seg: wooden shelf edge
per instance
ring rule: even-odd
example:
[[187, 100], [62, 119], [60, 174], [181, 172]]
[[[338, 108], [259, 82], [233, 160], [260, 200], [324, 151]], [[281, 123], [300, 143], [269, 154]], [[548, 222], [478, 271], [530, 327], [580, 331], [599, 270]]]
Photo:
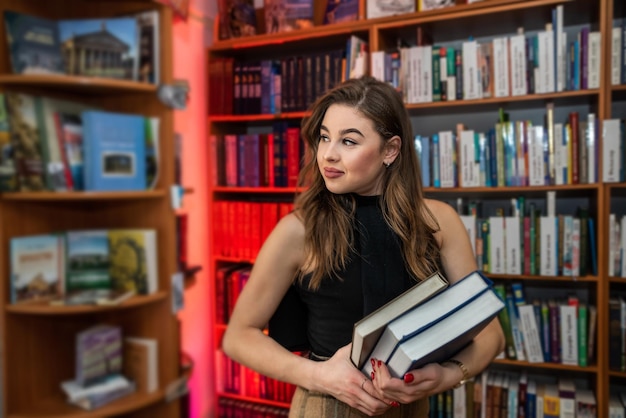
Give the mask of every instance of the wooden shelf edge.
[[536, 281], [547, 281], [576, 283], [585, 282], [596, 283], [600, 281], [597, 276], [550, 276], [528, 275], [522, 274], [518, 275], [504, 274], [499, 274], [493, 273], [483, 272], [483, 274], [491, 279], [496, 280], [513, 280]]
[[132, 92], [139, 93], [155, 93], [157, 90], [157, 85], [132, 81], [95, 77], [76, 76], [59, 74], [4, 74], [0, 76], [0, 85], [9, 86], [34, 86], [79, 89], [82, 93], [89, 92], [93, 93], [102, 92], [107, 94], [111, 94], [111, 90]]
[[135, 393], [104, 406], [90, 411], [86, 411], [66, 403], [64, 399], [58, 398], [53, 398], [42, 401], [38, 406], [38, 410], [34, 411], [29, 411], [7, 414], [7, 418], [104, 418], [131, 412], [141, 409], [165, 399], [165, 393], [162, 389], [156, 392], [149, 394], [141, 394]]
[[135, 308], [158, 302], [168, 297], [167, 291], [160, 291], [153, 294], [147, 295], [141, 295], [135, 296], [125, 301], [118, 305], [105, 306], [87, 305], [63, 306], [50, 306], [47, 302], [35, 303], [27, 303], [7, 305], [5, 309], [8, 314], [19, 315], [63, 316], [64, 315], [81, 315], [101, 312]]
[[583, 373], [599, 373], [598, 367], [594, 365], [584, 367], [582, 366], [568, 365], [557, 363], [544, 362], [540, 363], [533, 363], [526, 361], [522, 361], [506, 359], [495, 359], [492, 364], [530, 368], [552, 370], [565, 370]]
[[0, 201], [77, 201], [100, 200], [118, 200], [141, 199], [149, 199], [162, 198], [168, 194], [163, 190], [147, 190], [145, 191], [104, 192], [85, 192], [81, 191], [61, 192], [41, 191], [43, 192], [14, 192], [0, 193]]

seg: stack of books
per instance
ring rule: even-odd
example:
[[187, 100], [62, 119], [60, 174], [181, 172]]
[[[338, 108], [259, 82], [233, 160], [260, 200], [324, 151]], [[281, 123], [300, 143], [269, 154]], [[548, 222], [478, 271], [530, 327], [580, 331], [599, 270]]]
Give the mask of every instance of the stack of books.
[[438, 272], [355, 324], [353, 333], [351, 361], [368, 376], [372, 370], [370, 359], [383, 360], [393, 377], [401, 377], [410, 370], [432, 363], [442, 362], [450, 358], [472, 341], [475, 336], [491, 322], [506, 305], [493, 290], [493, 283], [482, 275], [479, 271], [475, 271], [449, 287], [446, 281]]

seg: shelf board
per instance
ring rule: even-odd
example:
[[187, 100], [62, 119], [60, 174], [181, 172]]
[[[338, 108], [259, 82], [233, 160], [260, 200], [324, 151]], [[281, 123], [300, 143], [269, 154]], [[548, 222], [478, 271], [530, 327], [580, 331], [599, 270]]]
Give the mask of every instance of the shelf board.
[[31, 406], [31, 408], [25, 411], [8, 413], [6, 418], [86, 418], [107, 417], [119, 415], [135, 411], [164, 400], [165, 394], [163, 389], [154, 393], [148, 394], [143, 394], [135, 393], [120, 399], [102, 407], [91, 411], [86, 411], [67, 403], [64, 397], [60, 396], [51, 398], [42, 399]]
[[491, 279], [498, 280], [515, 280], [551, 282], [567, 282], [571, 283], [584, 282], [589, 282], [593, 283], [599, 281], [597, 276], [551, 276], [529, 275], [525, 275], [497, 274], [484, 272], [483, 274]]
[[274, 194], [292, 194], [297, 193], [299, 189], [295, 187], [237, 187], [217, 186], [212, 188], [213, 193], [231, 193], [235, 194], [242, 193], [258, 193], [265, 194], [269, 193]]
[[519, 367], [526, 368], [547, 369], [554, 370], [564, 370], [577, 372], [592, 373], [598, 373], [598, 367], [594, 365], [585, 367], [574, 365], [568, 365], [557, 363], [544, 362], [540, 363], [532, 363], [527, 361], [523, 361], [506, 359], [495, 359], [493, 362], [494, 364]]
[[56, 75], [40, 74], [2, 74], [0, 77], [0, 85], [22, 87], [26, 86], [33, 87], [37, 87], [56, 88], [66, 90], [77, 91], [83, 94], [104, 94], [109, 95], [115, 92], [144, 93], [155, 93], [157, 90], [157, 86], [153, 84], [124, 80], [96, 77], [91, 77], [64, 75], [60, 74]]
[[309, 114], [308, 112], [285, 112], [287, 113], [269, 114], [257, 114], [235, 115], [210, 115], [208, 120], [212, 123], [252, 122], [259, 121], [268, 121], [292, 119], [299, 119], [303, 118]]
[[291, 407], [289, 402], [283, 402], [264, 399], [259, 398], [240, 395], [231, 393], [219, 392], [217, 397], [232, 399], [251, 403], [258, 404], [266, 405], [287, 409]]
[[44, 191], [40, 192], [13, 192], [0, 194], [0, 200], [7, 201], [84, 201], [107, 200], [130, 200], [163, 198], [167, 193], [163, 190], [147, 190], [145, 191], [109, 192], [87, 192], [81, 191], [59, 192]]
[[162, 290], [153, 294], [147, 295], [137, 295], [125, 301], [118, 305], [106, 306], [85, 305], [63, 306], [51, 306], [46, 302], [36, 303], [38, 302], [6, 305], [5, 309], [8, 314], [22, 315], [59, 316], [66, 315], [82, 315], [115, 310], [127, 309], [146, 305], [158, 302], [167, 298], [168, 294]]

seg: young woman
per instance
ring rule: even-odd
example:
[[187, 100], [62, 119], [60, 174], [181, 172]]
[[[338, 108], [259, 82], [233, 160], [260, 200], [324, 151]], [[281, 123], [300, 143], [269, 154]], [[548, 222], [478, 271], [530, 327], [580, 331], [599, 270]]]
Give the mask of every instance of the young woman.
[[[477, 268], [465, 228], [453, 208], [445, 203], [423, 197], [420, 170], [414, 146], [410, 120], [399, 94], [389, 85], [368, 77], [346, 81], [327, 93], [312, 106], [312, 115], [303, 122], [302, 135], [308, 147], [300, 182], [307, 187], [296, 199], [294, 211], [279, 222], [260, 250], [247, 284], [240, 295], [223, 339], [223, 350], [233, 359], [265, 375], [297, 385], [289, 416], [318, 418], [375, 416], [420, 418], [428, 416], [428, 396], [450, 389], [466, 378], [482, 371], [504, 347], [504, 336], [496, 318], [469, 345], [447, 362], [428, 365], [408, 373], [401, 379], [391, 377], [384, 363], [376, 362], [372, 376], [365, 376], [350, 362], [350, 343], [354, 323], [438, 269], [452, 284]], [[304, 358], [291, 353], [262, 332], [293, 282], [308, 310], [307, 332], [311, 348], [310, 358]]]

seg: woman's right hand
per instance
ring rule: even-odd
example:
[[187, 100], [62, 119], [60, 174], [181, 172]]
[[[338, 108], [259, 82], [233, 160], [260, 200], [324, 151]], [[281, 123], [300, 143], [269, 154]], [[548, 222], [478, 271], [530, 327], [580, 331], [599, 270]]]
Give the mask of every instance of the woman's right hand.
[[319, 362], [317, 365], [315, 379], [311, 386], [312, 390], [328, 394], [369, 416], [374, 416], [381, 415], [391, 407], [391, 403], [379, 398], [371, 380], [367, 377], [354, 366], [350, 360], [351, 344], [350, 344], [338, 350], [331, 358], [326, 361]]

